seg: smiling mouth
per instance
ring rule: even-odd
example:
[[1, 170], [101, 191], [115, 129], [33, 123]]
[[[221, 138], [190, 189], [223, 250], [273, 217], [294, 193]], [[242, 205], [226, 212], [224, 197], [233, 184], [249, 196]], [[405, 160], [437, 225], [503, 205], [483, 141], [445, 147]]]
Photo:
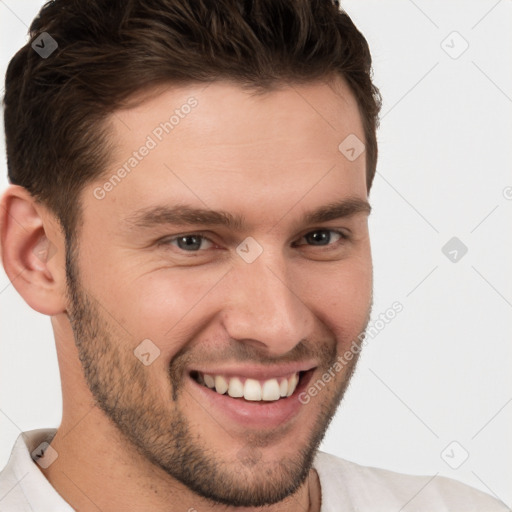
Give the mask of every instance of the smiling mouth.
[[193, 380], [207, 388], [221, 395], [227, 395], [232, 398], [239, 398], [254, 402], [273, 402], [290, 397], [296, 390], [299, 384], [304, 380], [304, 376], [311, 373], [311, 369], [307, 371], [295, 372], [287, 376], [260, 380], [239, 376], [229, 377], [227, 376], [204, 373], [197, 371], [193, 371], [189, 374]]

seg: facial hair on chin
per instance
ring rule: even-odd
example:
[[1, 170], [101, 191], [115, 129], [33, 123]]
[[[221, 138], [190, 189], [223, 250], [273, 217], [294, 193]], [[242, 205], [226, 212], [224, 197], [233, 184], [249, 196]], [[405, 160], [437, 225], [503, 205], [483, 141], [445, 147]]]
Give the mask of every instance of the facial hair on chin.
[[[82, 287], [75, 264], [75, 254], [66, 255], [69, 302], [69, 316], [85, 378], [97, 405], [116, 426], [123, 437], [139, 454], [199, 495], [213, 502], [231, 506], [256, 507], [279, 502], [296, 491], [308, 476], [318, 447], [342, 398], [357, 362], [357, 355], [346, 368], [346, 373], [323, 405], [306, 443], [292, 454], [277, 462], [262, 464], [260, 448], [269, 440], [256, 436], [246, 439], [245, 445], [239, 450], [236, 460], [225, 460], [211, 450], [200, 432], [193, 433], [185, 415], [178, 406], [180, 390], [187, 354], [178, 354], [169, 365], [170, 400], [162, 404], [162, 396], [156, 392], [148, 371], [133, 355], [132, 348], [124, 349], [126, 333], [115, 334], [116, 328], [95, 304], [95, 299]], [[336, 346], [327, 344], [315, 348], [315, 354], [322, 353], [322, 367], [325, 371], [334, 364], [337, 357]]]

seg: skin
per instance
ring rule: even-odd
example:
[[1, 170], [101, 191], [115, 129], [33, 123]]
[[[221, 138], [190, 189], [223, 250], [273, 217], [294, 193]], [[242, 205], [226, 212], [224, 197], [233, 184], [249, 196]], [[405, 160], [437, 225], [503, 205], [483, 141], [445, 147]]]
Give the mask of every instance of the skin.
[[[313, 225], [301, 221], [304, 213], [334, 201], [350, 198], [366, 200], [365, 154], [350, 162], [337, 147], [350, 134], [365, 138], [355, 98], [344, 81], [319, 82], [289, 86], [257, 95], [229, 82], [160, 88], [139, 106], [118, 111], [111, 117], [112, 139], [116, 145], [106, 177], [89, 184], [82, 190], [83, 221], [66, 279], [66, 249], [63, 233], [55, 217], [20, 186], [9, 185], [2, 198], [1, 234], [3, 266], [16, 289], [32, 308], [52, 318], [62, 383], [63, 417], [52, 445], [60, 456], [42, 473], [72, 507], [80, 511], [113, 510], [257, 510], [266, 502], [265, 511], [320, 510], [321, 492], [318, 477], [310, 462], [343, 394], [356, 363], [356, 357], [290, 420], [275, 428], [236, 424], [200, 394], [188, 371], [249, 363], [268, 368], [287, 362], [314, 362], [314, 383], [367, 327], [372, 298], [372, 264], [366, 212]], [[137, 209], [179, 203], [243, 215], [248, 226], [238, 232], [223, 226], [162, 226], [133, 230], [125, 219]], [[93, 194], [141, 146], [152, 131], [192, 96], [199, 104], [101, 200]], [[237, 254], [236, 247], [249, 235], [264, 249], [250, 265]], [[181, 249], [172, 236], [201, 232], [207, 239], [196, 253]], [[145, 367], [132, 352], [145, 339], [150, 339], [161, 355]], [[331, 238], [329, 246], [319, 245], [304, 235], [327, 230]], [[329, 230], [341, 230], [351, 237], [345, 241]]]

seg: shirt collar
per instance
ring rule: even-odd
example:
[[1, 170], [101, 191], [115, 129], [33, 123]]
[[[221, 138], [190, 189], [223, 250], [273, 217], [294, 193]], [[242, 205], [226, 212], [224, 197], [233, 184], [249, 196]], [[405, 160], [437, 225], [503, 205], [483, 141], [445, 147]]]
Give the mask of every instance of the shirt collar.
[[20, 433], [17, 439], [8, 462], [3, 471], [4, 474], [9, 474], [13, 475], [30, 506], [34, 511], [41, 510], [59, 510], [59, 512], [73, 512], [73, 508], [64, 500], [46, 478], [37, 464], [32, 458], [32, 453], [41, 443], [45, 442], [50, 443], [56, 433], [57, 429], [39, 429]]

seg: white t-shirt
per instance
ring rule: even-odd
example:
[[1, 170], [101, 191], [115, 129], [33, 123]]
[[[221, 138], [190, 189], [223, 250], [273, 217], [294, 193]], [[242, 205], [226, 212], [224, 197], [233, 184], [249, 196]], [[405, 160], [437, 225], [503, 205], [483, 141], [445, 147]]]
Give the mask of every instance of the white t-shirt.
[[[323, 452], [318, 452], [313, 464], [320, 478], [322, 501], [321, 512], [510, 512], [509, 508], [501, 502], [486, 494], [451, 479], [440, 477], [405, 475], [381, 469], [362, 466]], [[0, 474], [0, 512], [73, 512], [72, 508], [51, 485], [32, 458], [31, 453], [43, 442], [50, 442], [57, 429], [39, 429], [21, 433], [13, 448], [9, 461]]]

